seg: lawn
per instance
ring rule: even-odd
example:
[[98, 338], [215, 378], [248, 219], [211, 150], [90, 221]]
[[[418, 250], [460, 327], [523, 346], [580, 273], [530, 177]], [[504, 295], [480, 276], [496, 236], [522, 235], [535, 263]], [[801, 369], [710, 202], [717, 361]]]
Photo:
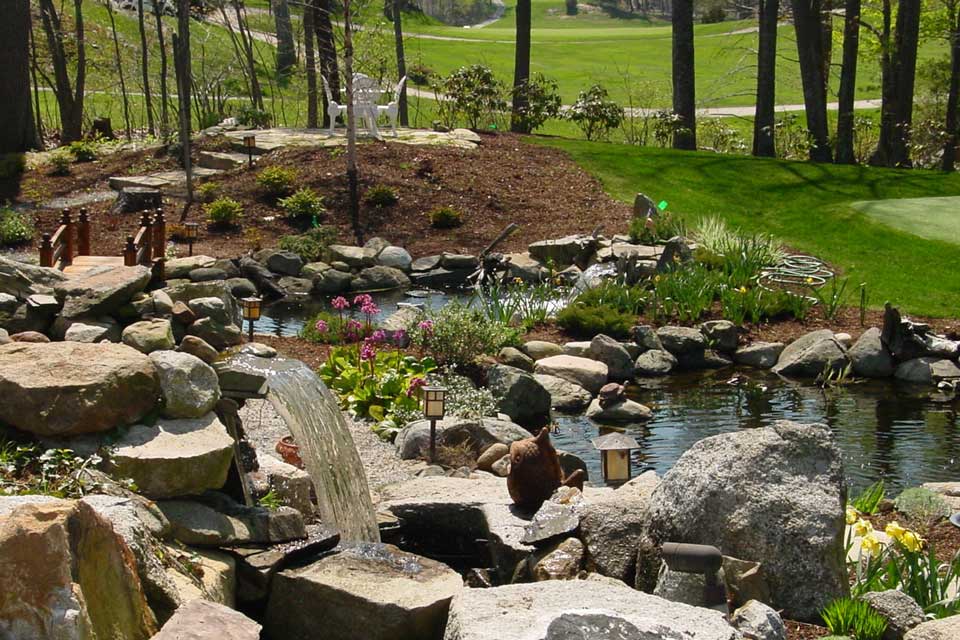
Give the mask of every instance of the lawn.
[[[917, 170], [895, 170], [782, 161], [699, 152], [695, 153], [540, 137], [537, 142], [565, 149], [574, 160], [598, 177], [612, 196], [630, 202], [638, 191], [669, 203], [669, 209], [691, 219], [715, 213], [748, 232], [765, 231], [776, 235], [795, 250], [812, 253], [836, 266], [854, 285], [866, 281], [872, 306], [880, 306], [889, 299], [909, 313], [941, 317], [960, 317], [960, 246], [943, 240], [925, 238], [880, 222], [853, 206], [854, 202], [909, 198], [960, 196], [960, 175]], [[909, 226], [915, 233], [924, 222], [906, 215], [916, 223]]]
[[851, 206], [879, 223], [925, 238], [960, 245], [960, 197], [955, 197], [897, 199], [855, 202]]

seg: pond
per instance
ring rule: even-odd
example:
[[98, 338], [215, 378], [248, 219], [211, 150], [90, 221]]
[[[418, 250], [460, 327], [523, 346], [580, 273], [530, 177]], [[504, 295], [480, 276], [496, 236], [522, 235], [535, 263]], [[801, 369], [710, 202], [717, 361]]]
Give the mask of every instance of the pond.
[[[647, 424], [624, 427], [641, 445], [634, 455], [635, 471], [652, 469], [663, 475], [685, 450], [702, 438], [739, 429], [766, 426], [780, 419], [827, 423], [834, 431], [843, 454], [845, 472], [854, 491], [884, 477], [891, 489], [916, 486], [924, 482], [956, 480], [960, 475], [960, 430], [955, 403], [944, 404], [930, 400], [930, 389], [886, 381], [867, 381], [824, 391], [809, 383], [790, 381], [756, 369], [730, 370], [680, 375], [642, 381], [628, 388], [632, 398], [654, 409], [654, 418]], [[560, 431], [553, 436], [558, 447], [576, 454], [586, 461], [591, 478], [598, 482], [601, 476], [599, 456], [589, 441], [601, 433], [601, 426], [583, 417], [558, 414], [554, 417]], [[316, 312], [330, 309], [328, 301], [306, 300], [271, 304], [255, 327], [257, 333], [293, 337]], [[375, 296], [381, 312], [376, 320], [383, 320], [404, 303], [419, 303], [436, 309], [455, 299], [467, 302], [468, 294], [430, 291], [414, 293], [392, 292]]]

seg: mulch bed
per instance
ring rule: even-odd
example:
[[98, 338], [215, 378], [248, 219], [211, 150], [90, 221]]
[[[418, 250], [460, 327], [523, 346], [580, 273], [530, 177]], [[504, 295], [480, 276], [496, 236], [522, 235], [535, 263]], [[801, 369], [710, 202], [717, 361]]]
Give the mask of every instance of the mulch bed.
[[894, 511], [868, 516], [866, 516], [876, 530], [883, 531], [889, 522], [896, 521], [903, 527], [915, 530], [934, 548], [937, 559], [942, 562], [949, 562], [960, 550], [960, 529], [945, 519], [939, 521], [934, 524], [912, 522], [907, 515]]
[[830, 635], [829, 630], [822, 626], [789, 620], [784, 620], [787, 632], [787, 640], [812, 640]]

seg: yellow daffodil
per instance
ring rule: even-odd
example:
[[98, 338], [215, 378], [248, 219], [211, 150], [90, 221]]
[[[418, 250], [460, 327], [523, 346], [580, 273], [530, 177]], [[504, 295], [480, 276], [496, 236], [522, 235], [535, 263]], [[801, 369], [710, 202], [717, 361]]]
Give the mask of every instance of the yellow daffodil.
[[860, 519], [855, 522], [853, 526], [853, 530], [855, 535], [864, 537], [873, 533], [873, 529], [872, 525], [868, 520]]
[[813, 278], [808, 276], [806, 279], [806, 283], [808, 284], [812, 284], [814, 282]]
[[921, 550], [923, 541], [915, 532], [906, 530], [899, 539], [899, 542], [908, 550], [912, 552], [917, 552]]
[[900, 541], [902, 536], [908, 531], [901, 526], [900, 526], [898, 522], [892, 520], [885, 528], [885, 533], [895, 540]]
[[881, 543], [874, 533], [870, 532], [861, 539], [861, 549], [863, 553], [872, 556], [877, 554], [881, 548]]
[[847, 525], [852, 525], [858, 520], [859, 516], [859, 512], [855, 508], [851, 506], [847, 506], [845, 516]]
[[516, 277], [513, 279], [513, 283], [517, 285], [523, 284], [523, 282], [522, 278], [518, 277]]
[[742, 294], [746, 294], [747, 292], [747, 291], [746, 287], [742, 286], [737, 290]]
[[660, 276], [658, 275], [657, 274], [654, 278], [654, 282], [659, 282], [660, 280]]

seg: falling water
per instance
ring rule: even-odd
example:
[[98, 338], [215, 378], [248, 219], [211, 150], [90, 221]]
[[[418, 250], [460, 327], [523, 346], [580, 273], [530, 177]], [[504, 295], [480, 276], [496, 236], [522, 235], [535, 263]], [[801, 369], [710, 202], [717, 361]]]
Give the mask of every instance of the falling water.
[[333, 395], [315, 373], [305, 363], [287, 359], [282, 367], [271, 367], [266, 384], [266, 396], [286, 423], [299, 447], [299, 452], [306, 470], [312, 479], [317, 490], [321, 516], [325, 524], [338, 529], [344, 541], [359, 542], [380, 542], [379, 531], [362, 463], [345, 420]]

